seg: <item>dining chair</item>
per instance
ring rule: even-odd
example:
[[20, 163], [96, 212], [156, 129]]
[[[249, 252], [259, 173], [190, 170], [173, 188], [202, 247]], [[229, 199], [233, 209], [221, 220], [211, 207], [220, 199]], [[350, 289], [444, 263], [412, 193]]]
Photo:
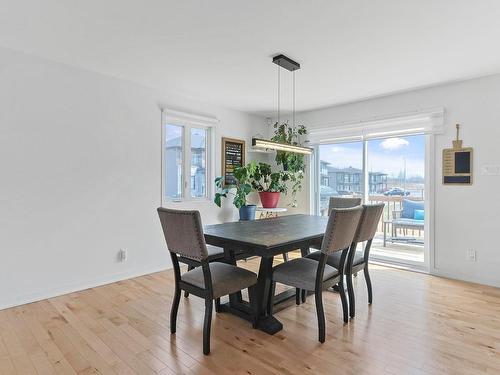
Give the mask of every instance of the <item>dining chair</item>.
[[325, 264], [329, 254], [339, 252], [343, 261], [347, 258], [349, 248], [356, 232], [362, 211], [362, 207], [341, 209], [333, 209], [330, 215], [321, 247], [319, 261], [305, 257], [292, 260], [273, 267], [270, 298], [268, 309], [272, 316], [273, 310], [274, 298], [276, 283], [288, 285], [304, 291], [314, 291], [319, 331], [319, 340], [322, 344], [325, 340], [325, 319], [322, 300], [322, 290], [337, 284], [341, 285], [340, 294], [342, 305], [344, 322], [348, 322], [348, 310], [347, 301], [343, 285], [344, 270], [342, 265], [346, 262], [341, 262], [339, 269]]
[[[327, 257], [326, 264], [338, 269], [342, 267], [345, 271], [349, 303], [349, 316], [354, 319], [355, 313], [355, 298], [353, 284], [353, 275], [363, 270], [368, 292], [368, 301], [370, 305], [373, 299], [372, 292], [372, 286], [368, 268], [369, 254], [372, 242], [375, 236], [380, 219], [384, 208], [384, 204], [376, 204], [372, 205], [363, 205], [363, 211], [355, 235], [347, 256], [344, 260], [338, 253], [334, 253]], [[319, 261], [322, 255], [318, 252], [313, 252], [306, 257]], [[363, 250], [357, 251], [358, 243], [366, 242]]]
[[[213, 246], [211, 245], [207, 245], [207, 251], [208, 255], [207, 260], [209, 263], [211, 262], [220, 260], [224, 258], [224, 251], [222, 248]], [[190, 271], [198, 267], [201, 267], [201, 262], [181, 256], [178, 256], [179, 263], [180, 262], [188, 265], [187, 271]], [[184, 297], [188, 299], [189, 291], [184, 291]], [[218, 302], [216, 305], [216, 309], [217, 311]]]
[[[205, 311], [203, 333], [203, 352], [206, 356], [210, 351], [210, 336], [213, 300], [248, 288], [250, 303], [257, 317], [257, 301], [255, 294], [255, 285], [257, 281], [257, 274], [236, 266], [219, 262], [208, 262], [208, 252], [203, 233], [203, 229], [199, 212], [168, 209], [161, 207], [157, 209], [164, 235], [171, 258], [174, 270], [175, 286], [174, 298], [170, 314], [170, 329], [172, 334], [176, 334], [176, 323], [179, 304], [182, 289], [205, 300]], [[202, 265], [180, 275], [179, 257], [195, 260]], [[256, 328], [256, 319], [252, 326]]]
[[355, 207], [361, 205], [362, 201], [362, 198], [358, 197], [330, 197], [329, 201], [328, 214], [329, 216], [331, 212], [331, 211], [336, 208], [348, 208]]
[[[363, 198], [355, 197], [330, 197], [329, 201], [328, 212], [328, 217], [333, 209], [346, 208], [350, 208], [360, 206]], [[297, 289], [296, 292], [296, 304], [300, 305], [301, 302], [304, 303], [306, 302], [306, 291]], [[316, 245], [311, 247], [316, 250], [320, 247]], [[337, 291], [338, 287], [334, 285], [334, 290]], [[340, 257], [340, 254], [337, 255]]]

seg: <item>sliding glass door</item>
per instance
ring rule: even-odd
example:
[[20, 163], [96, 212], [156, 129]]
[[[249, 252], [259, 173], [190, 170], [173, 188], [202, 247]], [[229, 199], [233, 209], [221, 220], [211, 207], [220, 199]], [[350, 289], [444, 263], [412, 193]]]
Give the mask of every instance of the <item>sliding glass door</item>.
[[328, 208], [329, 198], [333, 196], [356, 196], [363, 197], [364, 185], [363, 162], [363, 142], [353, 142], [349, 143], [327, 144], [319, 146], [319, 214], [324, 216], [328, 215]]
[[383, 218], [379, 224], [376, 239], [372, 242], [372, 257], [407, 264], [424, 264], [424, 249], [425, 197], [425, 135], [420, 135], [372, 140], [367, 141], [367, 166], [370, 182], [367, 202], [372, 203], [385, 203]]
[[348, 197], [361, 196], [366, 204], [381, 203], [385, 205], [383, 216], [379, 223], [376, 236], [372, 244], [371, 258], [383, 261], [414, 266], [423, 269], [425, 262], [425, 232], [426, 204], [425, 179], [426, 135], [412, 135], [408, 136], [385, 138], [346, 143], [323, 144], [318, 147], [319, 164], [318, 169], [319, 185], [317, 201], [317, 214], [327, 215], [328, 199], [332, 196]]

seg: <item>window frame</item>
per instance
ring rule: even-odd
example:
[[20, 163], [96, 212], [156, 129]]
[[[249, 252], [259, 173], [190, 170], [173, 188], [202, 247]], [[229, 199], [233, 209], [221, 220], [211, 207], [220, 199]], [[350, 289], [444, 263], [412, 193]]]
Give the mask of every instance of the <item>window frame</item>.
[[[218, 120], [201, 116], [187, 114], [175, 111], [170, 111], [166, 112], [162, 112], [161, 135], [161, 200], [162, 204], [170, 202], [207, 202], [213, 200], [214, 188], [211, 182], [215, 173], [215, 126]], [[166, 196], [166, 174], [165, 165], [166, 125], [182, 126], [183, 141], [182, 164], [182, 190], [180, 198], [172, 198]], [[205, 164], [206, 192], [204, 197], [193, 197], [191, 186], [191, 165], [192, 161], [191, 146], [191, 129], [204, 129], [206, 132], [205, 149], [206, 159]]]

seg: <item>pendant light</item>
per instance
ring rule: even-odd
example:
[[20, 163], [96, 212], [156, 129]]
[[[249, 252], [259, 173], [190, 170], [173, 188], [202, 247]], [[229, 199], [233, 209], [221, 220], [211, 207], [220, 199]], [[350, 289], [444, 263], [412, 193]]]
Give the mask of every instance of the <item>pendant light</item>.
[[[280, 77], [281, 69], [283, 68], [293, 73], [293, 99], [292, 122], [293, 129], [295, 126], [295, 71], [300, 69], [300, 64], [282, 54], [273, 57], [273, 63], [278, 66], [278, 90], [277, 121], [279, 125], [280, 119]], [[269, 149], [273, 150], [304, 154], [312, 154], [313, 149], [306, 147], [291, 145], [284, 143], [276, 142], [259, 138], [252, 138], [252, 147], [260, 149]]]

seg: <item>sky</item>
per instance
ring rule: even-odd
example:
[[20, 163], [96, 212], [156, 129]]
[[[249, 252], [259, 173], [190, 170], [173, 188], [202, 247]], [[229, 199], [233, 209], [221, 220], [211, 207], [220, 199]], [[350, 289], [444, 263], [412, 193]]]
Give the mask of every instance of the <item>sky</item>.
[[[382, 139], [383, 140], [372, 140], [368, 141], [368, 170], [371, 172], [381, 172], [386, 173], [391, 177], [397, 177], [404, 169], [404, 161], [406, 160], [407, 177], [419, 176], [423, 177], [425, 169], [425, 135], [412, 136]], [[326, 145], [320, 145], [320, 159], [329, 162], [333, 167], [343, 168], [347, 167], [362, 168], [362, 154], [363, 146], [362, 142], [354, 142]]]

